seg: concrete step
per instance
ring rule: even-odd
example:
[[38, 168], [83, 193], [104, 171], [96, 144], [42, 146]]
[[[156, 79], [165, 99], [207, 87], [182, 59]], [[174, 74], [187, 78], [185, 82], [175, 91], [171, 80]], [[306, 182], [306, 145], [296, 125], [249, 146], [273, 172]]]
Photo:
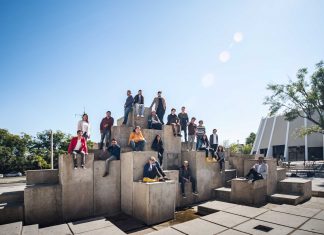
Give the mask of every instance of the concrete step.
[[0, 196], [0, 203], [8, 203], [19, 202], [23, 202], [24, 200], [24, 190], [18, 190], [20, 191], [5, 192], [1, 193]]
[[307, 180], [298, 178], [289, 178], [282, 180], [278, 183], [277, 192], [279, 193], [286, 194], [301, 195], [310, 194], [311, 196], [311, 180]]
[[231, 200], [231, 188], [221, 187], [222, 188], [218, 188], [214, 190], [214, 198], [218, 200], [226, 202], [230, 202]]
[[0, 224], [5, 224], [19, 221], [23, 221], [24, 217], [23, 209], [24, 207], [23, 201], [19, 203], [6, 203], [0, 204]]
[[[4, 225], [0, 225], [0, 235], [20, 235], [22, 231], [22, 223], [20, 220], [19, 222], [3, 224]], [[0, 217], [1, 219], [1, 215]]]
[[227, 181], [237, 177], [236, 169], [225, 169], [225, 181]]
[[229, 180], [225, 182], [225, 187], [227, 188], [231, 188], [231, 184], [232, 180]]
[[275, 204], [284, 204], [295, 205], [299, 204], [302, 200], [302, 196], [297, 195], [283, 194], [278, 193], [276, 194], [271, 195], [268, 197], [268, 201]]
[[39, 233], [39, 226], [38, 224], [34, 224], [34, 225], [23, 226], [22, 231], [22, 233], [20, 234], [25, 235], [38, 235]]

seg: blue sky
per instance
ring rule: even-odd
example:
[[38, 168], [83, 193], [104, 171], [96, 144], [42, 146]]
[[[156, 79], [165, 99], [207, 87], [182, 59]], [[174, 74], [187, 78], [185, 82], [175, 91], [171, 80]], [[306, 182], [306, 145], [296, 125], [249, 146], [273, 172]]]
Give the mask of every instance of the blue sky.
[[[174, 106], [178, 111], [182, 105], [187, 106], [189, 115], [204, 120], [209, 134], [213, 128], [218, 128], [221, 141], [227, 139], [231, 142], [242, 141], [253, 131], [256, 133], [261, 117], [267, 115], [267, 108], [262, 103], [267, 94], [266, 85], [271, 82], [287, 82], [289, 77], [293, 78], [300, 67], [308, 67], [312, 72], [316, 63], [323, 59], [324, 45], [324, 1], [307, 0], [237, 1], [66, 1], [55, 0], [43, 1], [31, 1], [0, 0], [0, 128], [5, 128], [14, 133], [26, 132], [33, 135], [46, 129], [62, 130], [67, 133], [75, 133], [78, 117], [84, 106], [92, 124], [92, 140], [99, 141], [99, 124], [108, 109], [116, 119], [122, 116], [127, 88], [136, 93], [138, 89], [142, 89], [148, 106], [158, 90], [162, 90], [167, 102], [167, 112]], [[222, 61], [219, 57], [223, 53]]]

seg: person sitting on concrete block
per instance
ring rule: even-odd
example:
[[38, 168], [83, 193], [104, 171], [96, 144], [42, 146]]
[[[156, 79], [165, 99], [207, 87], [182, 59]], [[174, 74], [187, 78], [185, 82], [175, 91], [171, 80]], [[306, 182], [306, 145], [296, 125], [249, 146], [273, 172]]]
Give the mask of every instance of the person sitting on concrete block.
[[180, 169], [179, 177], [179, 181], [181, 185], [181, 190], [183, 199], [184, 198], [186, 198], [185, 191], [185, 183], [187, 182], [191, 182], [192, 186], [192, 192], [194, 195], [198, 195], [198, 193], [196, 190], [196, 179], [192, 176], [190, 166], [189, 168], [189, 163], [188, 161], [184, 161], [184, 162]]
[[171, 114], [168, 115], [167, 120], [168, 120], [167, 125], [171, 125], [172, 127], [173, 132], [174, 136], [178, 136], [181, 137], [180, 120], [176, 114], [176, 109], [172, 108], [171, 110]]
[[114, 119], [115, 118], [111, 117], [111, 112], [109, 111], [106, 112], [106, 117], [102, 119], [101, 123], [100, 124], [100, 130], [101, 136], [100, 147], [99, 147], [101, 151], [103, 148], [103, 144], [105, 140], [105, 146], [108, 147], [110, 142], [111, 136], [111, 129], [114, 123]]
[[208, 159], [209, 145], [209, 143], [207, 135], [203, 135], [203, 136], [200, 141], [201, 142], [200, 146], [198, 150], [203, 151], [205, 151], [206, 160]]
[[122, 125], [126, 125], [128, 120], [128, 116], [132, 109], [134, 101], [134, 99], [132, 95], [130, 90], [127, 90], [127, 96], [124, 106], [124, 119]]
[[87, 155], [88, 154], [87, 143], [84, 137], [82, 136], [83, 134], [82, 130], [78, 130], [77, 132], [77, 136], [72, 138], [68, 148], [68, 153], [73, 156], [74, 164], [74, 169], [78, 169], [77, 158], [78, 153], [81, 157], [81, 167], [84, 168], [85, 168], [85, 155]]
[[155, 110], [158, 116], [160, 121], [161, 121], [162, 125], [164, 125], [164, 121], [163, 120], [166, 108], [166, 103], [165, 99], [160, 95], [162, 95], [162, 91], [158, 91], [157, 96], [158, 97], [155, 97], [150, 107], [151, 110], [154, 104], [155, 108]]
[[158, 157], [160, 165], [162, 165], [164, 149], [163, 146], [163, 142], [160, 135], [158, 133], [155, 138], [153, 142], [151, 147], [153, 150], [158, 152]]
[[205, 136], [206, 132], [206, 129], [204, 125], [203, 127], [203, 120], [200, 120], [198, 123], [198, 125], [196, 129], [196, 150], [200, 150], [199, 149], [201, 145], [201, 140], [204, 134]]
[[110, 145], [107, 150], [110, 156], [108, 158], [105, 162], [105, 171], [103, 177], [107, 177], [105, 176], [109, 175], [109, 163], [114, 160], [120, 160], [120, 155], [121, 149], [119, 145], [118, 145], [116, 140], [114, 139], [112, 139], [111, 143], [111, 147]]
[[[268, 171], [268, 164], [265, 163], [263, 157], [259, 157], [258, 160], [258, 162], [251, 168], [249, 172], [246, 176], [247, 177], [245, 178], [250, 180], [247, 182], [251, 183], [257, 180], [264, 179], [266, 179]], [[252, 175], [252, 179], [250, 178]]]
[[156, 158], [152, 156], [152, 158], [151, 156], [146, 164], [145, 163], [143, 174], [143, 182], [147, 183], [151, 182], [155, 182], [169, 180], [166, 176], [162, 169], [161, 169], [160, 165], [156, 160]]
[[134, 130], [130, 135], [129, 140], [129, 145], [131, 146], [133, 151], [143, 151], [145, 146], [146, 141], [143, 135], [142, 136], [141, 128], [138, 126], [136, 126]]
[[219, 164], [220, 170], [222, 172], [225, 161], [225, 154], [223, 146], [219, 145], [217, 149], [217, 150], [216, 154], [218, 159], [217, 160]]
[[157, 112], [153, 110], [151, 113], [151, 114], [148, 119], [148, 128], [151, 129], [162, 130], [162, 124], [159, 118], [156, 113]]
[[144, 108], [145, 110], [144, 103], [144, 98], [142, 94], [142, 90], [139, 90], [137, 95], [134, 97], [134, 101], [136, 116], [138, 117], [142, 117], [143, 119], [144, 115]]

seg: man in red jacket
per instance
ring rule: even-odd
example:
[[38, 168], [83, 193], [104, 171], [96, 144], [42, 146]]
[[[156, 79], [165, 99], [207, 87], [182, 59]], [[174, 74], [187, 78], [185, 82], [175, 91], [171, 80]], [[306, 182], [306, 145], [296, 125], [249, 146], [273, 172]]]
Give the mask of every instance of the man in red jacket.
[[77, 154], [81, 155], [81, 164], [82, 168], [85, 168], [85, 155], [89, 154], [88, 153], [87, 144], [85, 138], [81, 136], [83, 134], [82, 130], [78, 130], [77, 132], [77, 136], [72, 138], [70, 144], [68, 148], [68, 153], [72, 155], [73, 155], [74, 163], [74, 169], [76, 169], [78, 168], [77, 159]]

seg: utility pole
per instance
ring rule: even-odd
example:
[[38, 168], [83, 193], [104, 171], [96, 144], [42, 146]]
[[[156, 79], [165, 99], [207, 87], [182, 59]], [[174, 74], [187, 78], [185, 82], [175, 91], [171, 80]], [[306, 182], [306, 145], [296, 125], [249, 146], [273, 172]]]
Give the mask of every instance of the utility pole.
[[54, 169], [53, 158], [54, 155], [53, 150], [53, 132], [51, 129], [51, 169]]

